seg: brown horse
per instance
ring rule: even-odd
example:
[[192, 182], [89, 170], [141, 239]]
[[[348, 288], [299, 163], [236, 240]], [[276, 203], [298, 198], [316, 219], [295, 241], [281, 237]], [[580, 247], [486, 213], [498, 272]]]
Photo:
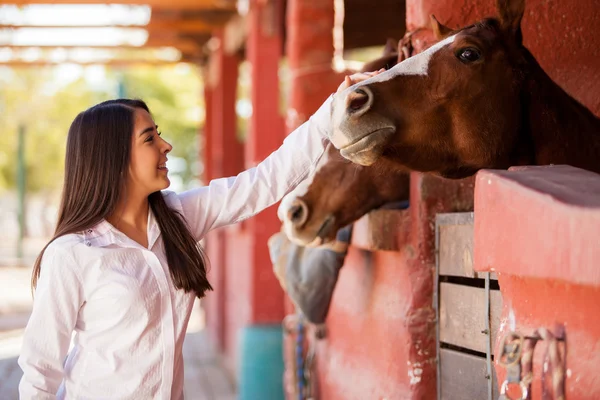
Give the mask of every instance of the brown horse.
[[[334, 240], [338, 230], [355, 221], [370, 211], [388, 203], [407, 201], [409, 194], [409, 173], [404, 167], [393, 160], [383, 159], [368, 167], [355, 164], [343, 158], [335, 147], [330, 145], [310, 176], [282, 200], [278, 210], [278, 215], [283, 224], [283, 229], [287, 236], [297, 244], [306, 245], [319, 245]], [[367, 63], [363, 66], [362, 71], [375, 71], [381, 68], [389, 69], [405, 58], [409, 50], [406, 46], [407, 40], [403, 39], [400, 44], [390, 39], [385, 46], [382, 57]]]
[[412, 170], [435, 173], [445, 177], [458, 178], [469, 176], [483, 168], [507, 168], [514, 165], [568, 164], [600, 173], [600, 119], [569, 95], [553, 82], [522, 43], [521, 22], [525, 7], [525, 0], [497, 0], [499, 19], [489, 18], [454, 32], [440, 24], [432, 16], [433, 30], [440, 41], [425, 51], [402, 62], [385, 72], [354, 85], [336, 95], [332, 114], [334, 129], [331, 140], [345, 158], [362, 165], [370, 165], [381, 159], [393, 159]]
[[406, 201], [409, 195], [409, 173], [390, 160], [382, 159], [367, 167], [355, 164], [342, 157], [337, 149], [330, 145], [310, 178], [303, 182], [283, 199], [278, 210], [278, 215], [283, 224], [284, 233], [297, 244], [317, 246], [334, 239], [338, 230], [355, 221], [370, 211], [388, 203]]

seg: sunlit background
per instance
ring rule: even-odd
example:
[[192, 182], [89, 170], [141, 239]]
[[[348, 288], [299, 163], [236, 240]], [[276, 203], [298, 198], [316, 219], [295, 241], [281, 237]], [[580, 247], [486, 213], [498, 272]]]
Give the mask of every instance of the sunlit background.
[[[104, 100], [122, 97], [143, 99], [148, 104], [163, 136], [174, 145], [168, 163], [172, 191], [180, 191], [204, 184], [203, 135], [205, 117], [203, 77], [211, 77], [210, 67], [206, 62], [207, 53], [222, 45], [209, 34], [215, 28], [231, 22], [231, 16], [242, 22], [234, 27], [243, 32], [243, 18], [248, 9], [248, 0], [213, 2], [225, 8], [209, 10], [210, 17], [189, 16], [176, 10], [156, 9], [141, 5], [0, 5], [0, 380], [0, 400], [16, 398], [16, 388], [21, 372], [16, 363], [22, 340], [22, 333], [32, 307], [30, 279], [33, 262], [54, 231], [63, 178], [66, 137], [70, 124], [78, 113]], [[246, 60], [239, 63], [236, 107], [238, 140], [245, 141], [248, 121], [252, 114], [250, 95], [250, 65]], [[343, 55], [359, 63], [353, 63], [338, 56], [334, 60], [335, 67], [341, 70], [379, 56], [382, 46], [351, 51]], [[289, 74], [285, 59], [280, 61], [280, 111], [285, 113], [289, 84]], [[202, 314], [199, 309], [190, 323], [190, 330], [199, 332], [203, 325]]]
[[[186, 50], [185, 43], [178, 48], [169, 46], [170, 37], [150, 39], [150, 33], [162, 26], [147, 27], [151, 16], [151, 7], [116, 5], [39, 5], [24, 6], [2, 5], [0, 9], [0, 195], [0, 382], [0, 399], [16, 399], [16, 388], [21, 372], [16, 363], [22, 340], [22, 330], [28, 318], [32, 303], [29, 283], [33, 261], [54, 230], [63, 177], [66, 136], [70, 123], [79, 112], [104, 100], [120, 97], [140, 98], [146, 101], [165, 138], [174, 145], [168, 164], [172, 190], [179, 191], [202, 184], [202, 131], [204, 124], [203, 83], [199, 63], [183, 62], [181, 49]], [[243, 97], [247, 90], [240, 90], [239, 110], [241, 123], [250, 115], [249, 101]], [[202, 328], [201, 312], [197, 311], [191, 321], [190, 330], [197, 331]], [[240, 85], [247, 81], [241, 73]]]

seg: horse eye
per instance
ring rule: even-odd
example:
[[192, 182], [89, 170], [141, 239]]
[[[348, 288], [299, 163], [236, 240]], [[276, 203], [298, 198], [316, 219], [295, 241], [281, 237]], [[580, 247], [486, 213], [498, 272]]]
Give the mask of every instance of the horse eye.
[[481, 56], [479, 51], [477, 49], [473, 48], [465, 48], [460, 50], [457, 54], [457, 57], [463, 62], [468, 63], [473, 62], [479, 60]]

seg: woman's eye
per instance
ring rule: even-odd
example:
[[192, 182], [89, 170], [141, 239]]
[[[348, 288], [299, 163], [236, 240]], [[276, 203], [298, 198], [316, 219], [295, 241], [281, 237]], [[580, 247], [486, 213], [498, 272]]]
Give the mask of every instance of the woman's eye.
[[146, 142], [152, 142], [153, 140], [153, 135], [150, 135], [150, 137], [149, 135], [145, 141]]
[[162, 135], [162, 132], [161, 131], [157, 131], [157, 135], [160, 136]]
[[457, 56], [462, 62], [469, 63], [479, 60], [481, 57], [479, 50], [478, 50], [474, 48], [465, 48], [458, 51]]

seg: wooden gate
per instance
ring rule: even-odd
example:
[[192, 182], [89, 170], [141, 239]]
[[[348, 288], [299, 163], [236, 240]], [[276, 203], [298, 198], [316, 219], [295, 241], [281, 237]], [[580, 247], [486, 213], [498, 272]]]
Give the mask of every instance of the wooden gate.
[[494, 273], [473, 271], [473, 212], [438, 214], [436, 218], [436, 265], [434, 295], [433, 299], [437, 323], [436, 335], [437, 349], [437, 400], [498, 399], [496, 374], [492, 364], [493, 356], [493, 346], [498, 332], [502, 303], [497, 279]]

